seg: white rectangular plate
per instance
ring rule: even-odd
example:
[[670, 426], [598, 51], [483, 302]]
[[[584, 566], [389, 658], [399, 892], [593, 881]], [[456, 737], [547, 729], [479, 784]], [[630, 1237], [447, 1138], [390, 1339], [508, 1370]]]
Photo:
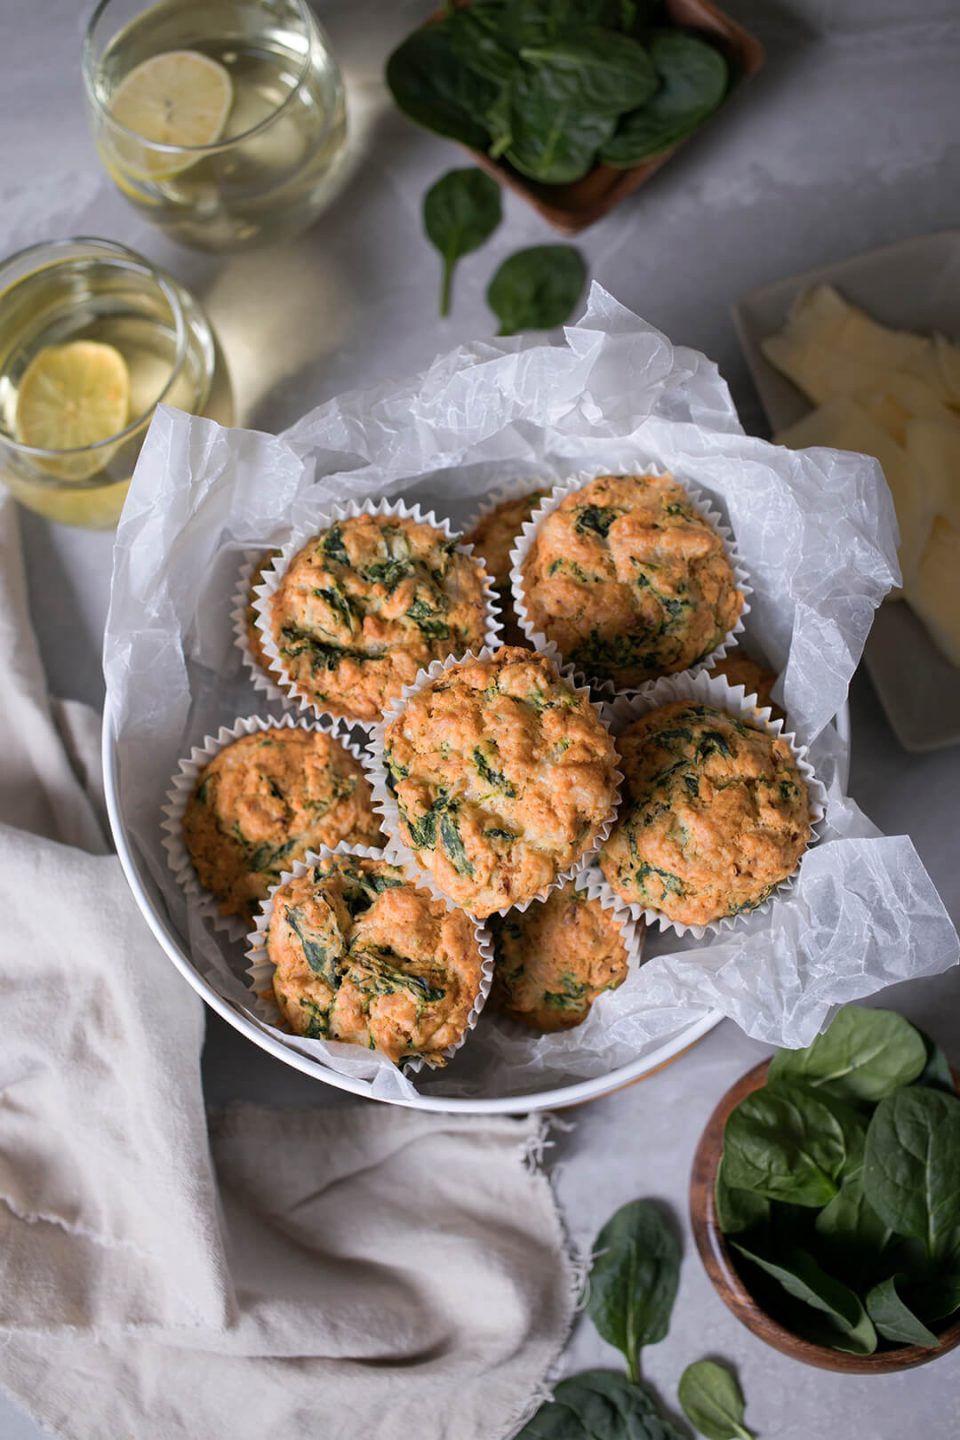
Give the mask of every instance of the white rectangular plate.
[[[732, 314], [747, 364], [774, 433], [801, 419], [812, 408], [804, 395], [765, 359], [760, 343], [783, 327], [792, 301], [800, 292], [820, 283], [830, 284], [884, 325], [921, 333], [939, 332], [960, 343], [960, 229], [911, 239], [775, 282], [750, 292], [735, 306]], [[897, 739], [909, 751], [927, 751], [960, 742], [960, 670], [941, 656], [923, 625], [904, 602], [890, 602], [880, 608], [864, 652], [867, 667]]]

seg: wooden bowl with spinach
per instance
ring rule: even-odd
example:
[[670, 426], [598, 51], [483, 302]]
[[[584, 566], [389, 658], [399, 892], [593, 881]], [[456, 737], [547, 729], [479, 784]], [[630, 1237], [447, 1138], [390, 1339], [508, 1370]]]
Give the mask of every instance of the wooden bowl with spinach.
[[721, 1100], [704, 1131], [694, 1159], [689, 1203], [696, 1244], [710, 1279], [727, 1306], [756, 1336], [793, 1358], [821, 1368], [851, 1373], [888, 1373], [927, 1363], [960, 1344], [960, 1106], [954, 1073], [932, 1041], [895, 1012], [846, 1007], [807, 1050], [781, 1051], [746, 1074]]
[[450, 1], [404, 41], [388, 59], [385, 78], [399, 108], [416, 123], [464, 145], [481, 168], [532, 204], [553, 227], [572, 234], [595, 222], [652, 175], [721, 107], [732, 89], [762, 66], [763, 46], [708, 0], [455, 0]]

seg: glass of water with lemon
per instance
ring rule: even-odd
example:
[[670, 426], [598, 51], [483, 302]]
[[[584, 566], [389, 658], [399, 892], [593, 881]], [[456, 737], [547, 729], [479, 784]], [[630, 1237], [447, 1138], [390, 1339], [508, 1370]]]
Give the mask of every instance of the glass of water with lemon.
[[138, 0], [101, 0], [85, 36], [83, 70], [94, 136], [103, 164], [124, 195], [176, 240], [214, 252], [245, 249], [305, 230], [330, 198], [347, 139], [343, 84], [326, 37], [305, 0], [162, 0], [146, 9]]
[[232, 423], [229, 383], [212, 330], [197, 302], [174, 280], [122, 245], [98, 239], [70, 239], [28, 247], [0, 264], [0, 478], [24, 505], [55, 520], [102, 529], [116, 524], [150, 419], [159, 402]]

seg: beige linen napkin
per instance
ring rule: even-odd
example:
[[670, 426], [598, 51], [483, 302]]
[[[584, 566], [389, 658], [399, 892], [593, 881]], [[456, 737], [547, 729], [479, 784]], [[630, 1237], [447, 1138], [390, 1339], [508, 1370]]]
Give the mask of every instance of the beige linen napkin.
[[543, 1130], [533, 1118], [434, 1116], [371, 1104], [338, 1108], [299, 1111], [238, 1107], [207, 1119], [199, 1080], [204, 1008], [154, 943], [125, 886], [96, 814], [96, 724], [84, 707], [50, 705], [30, 626], [12, 501], [0, 501], [0, 1251], [0, 1380], [40, 1422], [72, 1440], [355, 1440], [496, 1440], [513, 1435], [530, 1409], [570, 1327], [574, 1281], [549, 1183], [536, 1167]]

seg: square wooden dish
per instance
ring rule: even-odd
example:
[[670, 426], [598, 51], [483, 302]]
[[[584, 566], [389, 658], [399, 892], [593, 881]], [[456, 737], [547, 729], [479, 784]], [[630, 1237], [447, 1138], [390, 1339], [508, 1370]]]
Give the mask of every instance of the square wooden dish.
[[[484, 152], [467, 148], [468, 152], [479, 166], [505, 187], [522, 197], [553, 227], [564, 234], [575, 234], [601, 219], [623, 199], [643, 184], [688, 141], [684, 141], [658, 156], [626, 169], [599, 164], [579, 180], [568, 184], [546, 185], [527, 178], [505, 163], [492, 159]], [[766, 54], [761, 43], [709, 0], [666, 0], [666, 16], [672, 26], [697, 31], [712, 42], [727, 60], [731, 74], [731, 92], [761, 68]], [[703, 125], [708, 125], [722, 112], [729, 98], [729, 94]], [[431, 19], [441, 19], [444, 12], [439, 10]]]

